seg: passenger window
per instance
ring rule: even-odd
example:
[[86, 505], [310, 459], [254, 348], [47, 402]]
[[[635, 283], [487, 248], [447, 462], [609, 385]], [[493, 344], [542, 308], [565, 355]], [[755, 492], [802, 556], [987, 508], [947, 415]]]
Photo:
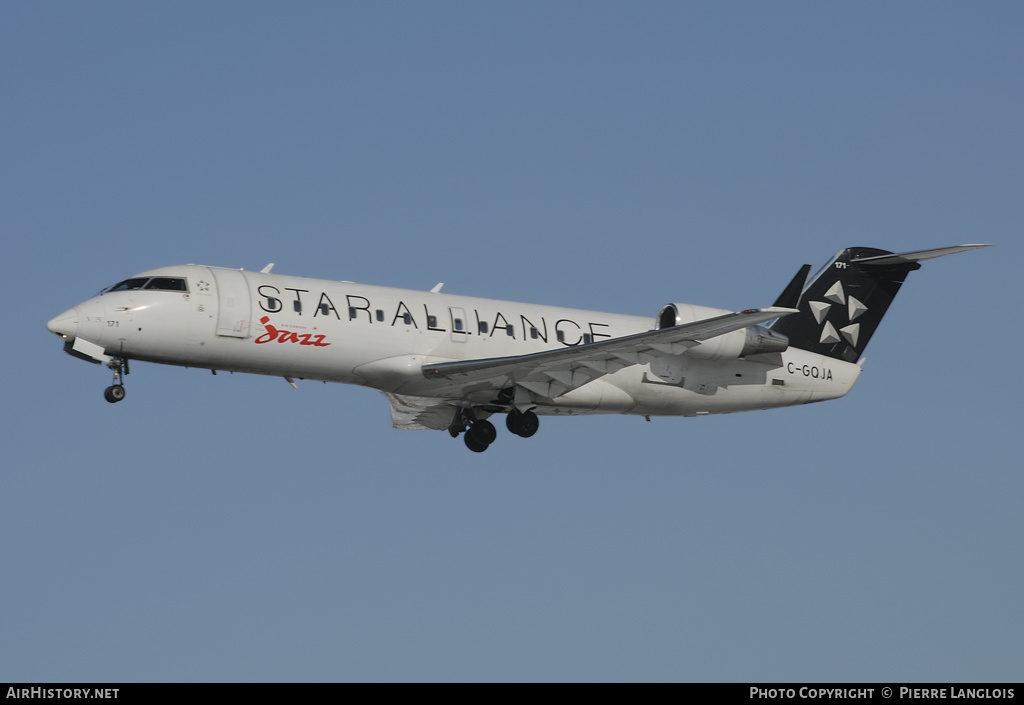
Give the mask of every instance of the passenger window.
[[481, 334], [486, 334], [488, 331], [488, 326], [487, 322], [483, 321], [482, 321], [480, 322], [479, 323], [479, 330]]
[[459, 332], [463, 332], [463, 322], [461, 318], [455, 318], [453, 323], [455, 331]]
[[348, 310], [349, 315], [349, 319], [351, 320], [355, 319], [357, 314], [356, 313], [357, 309], [354, 307], [349, 307]]
[[592, 342], [592, 338], [591, 334], [587, 333], [586, 332], [583, 336], [584, 344], [589, 344]]
[[385, 318], [384, 317], [384, 311], [380, 309], [376, 309], [376, 320], [379, 322], [384, 322]]
[[427, 322], [428, 328], [437, 328], [437, 319], [435, 315], [429, 315], [427, 318]]
[[565, 336], [563, 331], [559, 330], [557, 331], [556, 332], [556, 337], [558, 341], [564, 343], [565, 341]]
[[538, 329], [534, 328], [536, 327], [531, 327], [530, 332], [531, 338], [534, 339], [538, 339], [539, 335]]
[[403, 320], [406, 325], [408, 325], [412, 324], [412, 317], [410, 313], [407, 313], [403, 314]]
[[325, 316], [329, 315], [330, 311], [330, 306], [326, 303], [324, 303], [319, 306], [321, 316], [322, 315]]

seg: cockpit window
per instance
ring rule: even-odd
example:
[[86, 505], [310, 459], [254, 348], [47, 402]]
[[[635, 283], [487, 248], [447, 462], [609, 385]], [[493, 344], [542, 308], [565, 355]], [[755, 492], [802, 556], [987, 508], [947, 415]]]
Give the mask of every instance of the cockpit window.
[[123, 281], [109, 288], [102, 291], [101, 294], [112, 292], [136, 290], [141, 290], [139, 289], [187, 292], [188, 288], [186, 279], [177, 277], [135, 277]]
[[150, 282], [143, 287], [147, 290], [179, 291], [184, 292], [188, 291], [185, 278], [156, 277], [148, 281]]
[[119, 283], [105, 291], [111, 292], [134, 290], [142, 289], [149, 280], [148, 278], [130, 278]]

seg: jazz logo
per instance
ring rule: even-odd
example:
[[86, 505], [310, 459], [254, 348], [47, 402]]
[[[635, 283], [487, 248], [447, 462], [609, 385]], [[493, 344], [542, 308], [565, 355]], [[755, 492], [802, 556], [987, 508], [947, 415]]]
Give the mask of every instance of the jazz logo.
[[331, 343], [324, 342], [325, 335], [300, 334], [290, 331], [280, 330], [269, 324], [270, 318], [264, 315], [259, 321], [265, 326], [266, 332], [254, 340], [255, 344], [264, 344], [276, 341], [279, 343], [292, 343], [305, 346], [326, 347], [331, 345]]

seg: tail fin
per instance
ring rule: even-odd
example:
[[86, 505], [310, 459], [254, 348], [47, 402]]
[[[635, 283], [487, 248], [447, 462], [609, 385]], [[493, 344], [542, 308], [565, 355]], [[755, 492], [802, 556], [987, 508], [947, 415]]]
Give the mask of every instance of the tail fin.
[[790, 346], [850, 362], [858, 360], [909, 272], [920, 268], [918, 261], [986, 246], [982, 245], [963, 245], [952, 247], [897, 254], [878, 249], [858, 247], [844, 249], [821, 269], [799, 299], [798, 313], [777, 320], [770, 328], [788, 337]]

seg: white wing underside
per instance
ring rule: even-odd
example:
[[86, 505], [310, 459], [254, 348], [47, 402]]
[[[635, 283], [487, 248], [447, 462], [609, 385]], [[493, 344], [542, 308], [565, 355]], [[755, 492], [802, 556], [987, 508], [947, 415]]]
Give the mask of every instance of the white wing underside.
[[698, 321], [583, 345], [518, 356], [427, 364], [422, 367], [423, 375], [428, 379], [465, 384], [483, 384], [496, 390], [518, 385], [543, 398], [554, 399], [595, 379], [633, 365], [646, 364], [661, 356], [681, 354], [705, 340], [794, 313], [796, 309], [773, 307], [730, 313]]
[[394, 428], [405, 430], [417, 430], [426, 429], [445, 430], [452, 424], [457, 407], [442, 400], [434, 398], [402, 395], [384, 392], [391, 404], [392, 424]]

